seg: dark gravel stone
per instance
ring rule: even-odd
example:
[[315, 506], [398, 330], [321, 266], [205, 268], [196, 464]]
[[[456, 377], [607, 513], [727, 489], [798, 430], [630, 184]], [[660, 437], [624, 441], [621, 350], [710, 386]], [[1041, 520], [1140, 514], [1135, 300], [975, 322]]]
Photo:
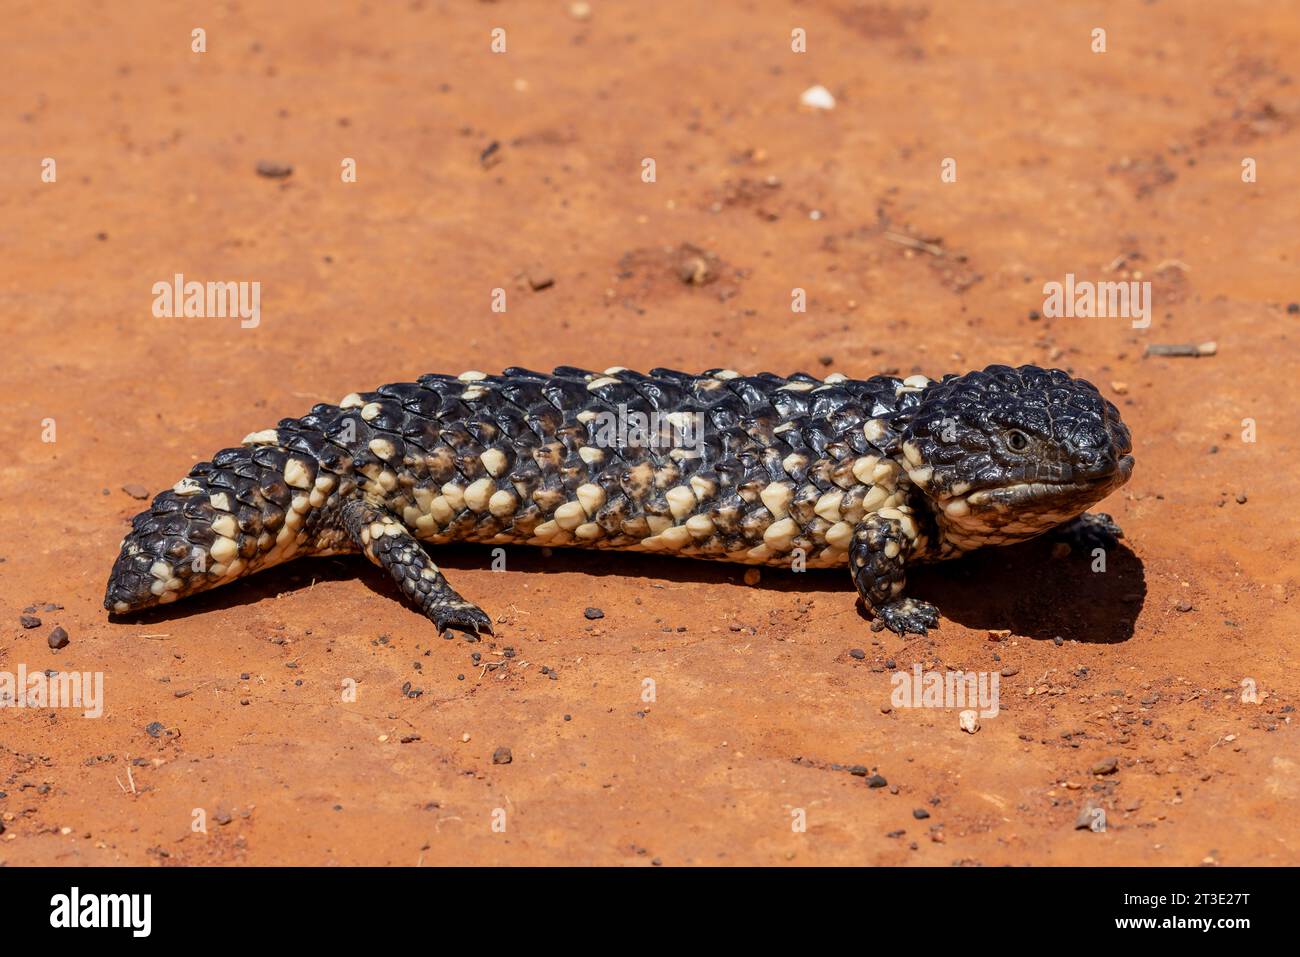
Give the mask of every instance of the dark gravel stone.
[[24, 614], [20, 616], [20, 623], [24, 629], [33, 629], [41, 626], [42, 622], [40, 618], [29, 614]]
[[292, 174], [293, 170], [292, 165], [265, 160], [259, 160], [255, 168], [256, 173], [261, 176], [271, 178], [285, 178]]
[[492, 758], [493, 764], [499, 765], [510, 764], [513, 759], [511, 750], [506, 747], [498, 747], [493, 753]]
[[915, 808], [912, 813], [914, 818], [918, 820], [922, 820], [930, 818], [930, 812], [924, 808]]
[[1108, 775], [1116, 772], [1118, 768], [1118, 759], [1115, 757], [1108, 757], [1093, 764], [1090, 770], [1093, 775]]
[[869, 787], [874, 789], [886, 787], [888, 783], [884, 777], [877, 773], [872, 775], [866, 779], [866, 782]]
[[[1092, 830], [1095, 819], [1097, 821], [1096, 812], [1102, 810], [1090, 801], [1082, 806], [1074, 824], [1074, 829], [1079, 830]], [[1099, 820], [1104, 821], [1104, 816]], [[1104, 809], [1101, 813], [1104, 815]]]
[[161, 722], [155, 721], [146, 726], [144, 729], [149, 736], [156, 738], [160, 737], [165, 731], [165, 727]]
[[594, 607], [587, 607], [584, 612], [585, 617], [589, 620], [595, 620], [603, 618], [604, 614], [601, 609]]
[[866, 656], [865, 650], [858, 648], [850, 649], [849, 653], [851, 657], [857, 660], [863, 660]]

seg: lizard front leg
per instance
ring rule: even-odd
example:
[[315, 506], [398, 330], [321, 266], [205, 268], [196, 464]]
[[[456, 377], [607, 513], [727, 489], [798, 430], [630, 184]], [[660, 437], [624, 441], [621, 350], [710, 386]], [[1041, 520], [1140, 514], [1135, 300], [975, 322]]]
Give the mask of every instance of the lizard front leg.
[[911, 633], [925, 635], [929, 629], [939, 625], [939, 610], [932, 604], [903, 596], [906, 562], [914, 547], [916, 536], [907, 532], [916, 528], [910, 515], [886, 517], [878, 513], [867, 517], [856, 529], [849, 551], [850, 568], [854, 582], [868, 612], [875, 616], [872, 627], [873, 632], [887, 628], [901, 635]]
[[1099, 547], [1106, 550], [1116, 547], [1125, 534], [1108, 513], [1086, 513], [1060, 526], [1047, 533], [1052, 540], [1068, 543], [1075, 551], [1086, 552]]
[[418, 605], [423, 614], [437, 626], [440, 633], [450, 628], [461, 630], [476, 638], [481, 631], [493, 634], [490, 618], [481, 609], [458, 594], [448, 583], [421, 544], [401, 522], [387, 510], [364, 501], [353, 501], [344, 506], [341, 513], [344, 526], [355, 544], [373, 563], [387, 570], [405, 595]]

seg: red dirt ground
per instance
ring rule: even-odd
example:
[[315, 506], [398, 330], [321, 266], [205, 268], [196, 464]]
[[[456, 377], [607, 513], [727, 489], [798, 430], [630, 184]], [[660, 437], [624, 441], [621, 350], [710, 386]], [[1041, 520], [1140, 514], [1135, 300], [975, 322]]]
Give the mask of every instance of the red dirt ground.
[[[0, 441], [0, 669], [103, 671], [105, 715], [0, 708], [0, 862], [11, 864], [1294, 864], [1300, 861], [1296, 732], [1297, 552], [1297, 280], [1300, 18], [1285, 4], [802, 3], [595, 3], [584, 20], [564, 2], [416, 3], [221, 3], [198, 19], [180, 4], [5, 4], [0, 52], [8, 78], [0, 121], [0, 314], [7, 334]], [[916, 592], [944, 611], [942, 629], [922, 639], [870, 633], [844, 573], [765, 574], [750, 588], [738, 566], [512, 550], [502, 574], [479, 547], [438, 552], [452, 582], [499, 620], [494, 643], [443, 641], [362, 558], [303, 560], [135, 622], [109, 622], [100, 604], [104, 582], [137, 501], [121, 487], [167, 488], [196, 461], [318, 401], [431, 371], [572, 365], [939, 375], [996, 362], [1058, 365], [1094, 381], [1119, 403], [1136, 439], [1137, 473], [1106, 505], [1128, 533], [1104, 575], [1037, 542], [922, 571]], [[887, 709], [893, 670], [925, 667], [1002, 670], [1003, 713], [966, 735], [954, 710]], [[1043, 284], [1065, 277], [1151, 280], [1154, 320], [1042, 318]], [[153, 318], [151, 285], [180, 273], [191, 279], [262, 282], [262, 321]], [[1213, 358], [1143, 358], [1148, 343], [1217, 341]], [[691, 286], [675, 271], [694, 245], [717, 281]], [[833, 111], [801, 109], [799, 93], [819, 83], [836, 96]], [[1074, 827], [1089, 800], [1107, 812], [1104, 833]], [[293, 165], [286, 179], [256, 175], [261, 160]], [[835, 767], [875, 768], [887, 788]], [[207, 53], [190, 52], [193, 27], [207, 29]], [[56, 624], [72, 637], [57, 653], [46, 642]], [[340, 182], [342, 158], [357, 160], [357, 183]], [[1107, 53], [1091, 52], [1092, 28], [1107, 29]], [[807, 290], [807, 313], [790, 312], [793, 288]], [[793, 28], [807, 30], [807, 53], [790, 51]], [[488, 49], [496, 26], [506, 28], [507, 53]], [[943, 158], [957, 159], [957, 182], [940, 181]], [[42, 158], [57, 160], [57, 182], [41, 182]], [[339, 700], [345, 678], [360, 683], [357, 702]], [[1242, 183], [1243, 158], [1257, 161], [1258, 182]], [[1253, 679], [1261, 700], [1243, 704], [1241, 681]], [[507, 289], [506, 313], [489, 309], [495, 287]]]

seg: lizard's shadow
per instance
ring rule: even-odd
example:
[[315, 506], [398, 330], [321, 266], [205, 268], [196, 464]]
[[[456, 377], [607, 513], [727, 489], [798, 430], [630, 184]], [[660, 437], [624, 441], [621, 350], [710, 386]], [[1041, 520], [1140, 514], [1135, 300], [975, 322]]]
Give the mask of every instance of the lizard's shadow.
[[[1122, 541], [1105, 553], [1104, 565], [1093, 571], [1094, 558], [1076, 553], [1054, 558], [1054, 542], [1044, 539], [1006, 547], [983, 549], [961, 559], [909, 569], [909, 595], [936, 603], [943, 616], [972, 629], [1006, 629], [1019, 636], [1035, 639], [1062, 639], [1103, 644], [1124, 642], [1133, 636], [1136, 617], [1143, 605], [1147, 590], [1142, 562]], [[853, 588], [845, 569], [813, 570], [798, 575], [784, 569], [764, 568], [759, 582], [751, 587], [741, 583], [748, 566], [634, 553], [595, 554], [579, 549], [556, 549], [546, 556], [538, 548], [511, 549], [506, 557], [510, 572], [620, 577], [635, 580], [728, 584], [797, 594], [840, 595], [853, 602]], [[491, 550], [473, 546], [442, 547], [439, 551], [438, 564], [447, 569], [480, 569], [490, 560]], [[575, 604], [588, 599], [574, 595]], [[370, 582], [387, 587], [387, 581]]]
[[1053, 556], [1054, 544], [1048, 540], [1035, 540], [1021, 544], [978, 551], [959, 560], [932, 565], [909, 572], [909, 594], [935, 602], [943, 615], [971, 629], [1006, 629], [1019, 636], [1051, 640], [1058, 638], [1096, 644], [1115, 644], [1131, 638], [1147, 592], [1143, 562], [1122, 541], [1105, 552], [1103, 566], [1089, 554], [1074, 553], [1060, 558]]
[[[1050, 542], [1037, 541], [981, 551], [959, 560], [910, 569], [908, 595], [936, 603], [945, 617], [973, 629], [1008, 629], [1016, 635], [1040, 639], [1064, 638], [1094, 643], [1115, 643], [1129, 639], [1146, 593], [1142, 562], [1122, 543], [1107, 553], [1105, 573], [1092, 572], [1090, 560], [1082, 557], [1053, 558]], [[650, 581], [725, 584], [782, 592], [842, 597], [847, 604], [854, 601], [853, 588], [845, 569], [815, 570], [800, 574], [764, 567], [760, 581], [752, 587], [741, 583], [748, 566], [632, 553], [599, 553], [578, 549], [556, 549], [549, 554], [535, 548], [509, 548], [505, 554], [509, 574], [568, 574], [599, 577], [612, 576], [634, 583]], [[227, 608], [249, 605], [329, 581], [359, 580], [374, 592], [396, 601], [405, 601], [390, 578], [359, 555], [304, 560], [277, 567], [176, 604], [152, 608], [112, 620], [150, 624]], [[433, 555], [455, 588], [459, 572], [491, 568], [495, 549], [481, 545], [457, 544], [438, 547]], [[575, 608], [599, 603], [600, 585], [570, 596]], [[493, 598], [466, 585], [461, 592], [493, 614]]]

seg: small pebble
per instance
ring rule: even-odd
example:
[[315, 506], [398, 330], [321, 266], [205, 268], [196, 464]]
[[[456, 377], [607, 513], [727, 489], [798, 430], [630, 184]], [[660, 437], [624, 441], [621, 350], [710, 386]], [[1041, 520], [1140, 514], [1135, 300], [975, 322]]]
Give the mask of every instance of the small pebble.
[[1086, 802], [1082, 807], [1076, 819], [1074, 826], [1075, 830], [1091, 830], [1096, 819], [1096, 812], [1100, 810], [1097, 806], [1090, 802]]
[[1108, 775], [1114, 773], [1118, 768], [1118, 757], [1108, 757], [1097, 762], [1092, 765], [1090, 772], [1095, 775]]
[[145, 500], [150, 496], [147, 488], [137, 483], [130, 483], [125, 485], [121, 486], [121, 490], [134, 499]]
[[800, 97], [800, 103], [805, 106], [816, 109], [827, 110], [835, 109], [836, 103], [834, 96], [824, 86], [816, 85], [805, 90]]
[[506, 747], [498, 747], [493, 753], [492, 758], [493, 764], [499, 765], [510, 764], [513, 759], [511, 750]]
[[290, 164], [279, 163], [274, 161], [262, 160], [257, 163], [255, 168], [258, 175], [269, 178], [284, 178], [289, 176], [293, 172], [293, 168]]
[[850, 649], [849, 653], [851, 657], [857, 660], [864, 660], [866, 656], [865, 650], [858, 648]]
[[592, 607], [587, 607], [584, 612], [586, 619], [591, 620], [603, 619], [604, 613], [600, 608]]
[[42, 622], [40, 618], [29, 614], [22, 614], [20, 617], [20, 624], [25, 629], [34, 629], [41, 626]]
[[922, 820], [930, 818], [930, 812], [924, 808], [915, 808], [912, 813], [914, 818], [918, 820]]

